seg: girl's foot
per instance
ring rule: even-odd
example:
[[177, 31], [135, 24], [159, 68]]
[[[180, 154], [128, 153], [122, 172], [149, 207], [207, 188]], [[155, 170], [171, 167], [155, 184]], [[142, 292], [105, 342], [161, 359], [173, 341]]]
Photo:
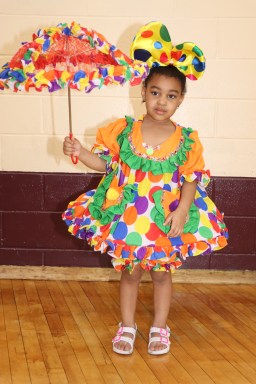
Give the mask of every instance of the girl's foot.
[[113, 343], [113, 351], [119, 354], [123, 354], [128, 355], [133, 353], [134, 346], [134, 342], [136, 337], [137, 326], [135, 323], [135, 327], [126, 327], [122, 326], [122, 323], [119, 323], [119, 328], [115, 336], [112, 341]]
[[167, 325], [166, 328], [152, 327], [150, 329], [149, 336], [148, 353], [154, 355], [160, 355], [168, 353], [170, 349], [170, 329]]

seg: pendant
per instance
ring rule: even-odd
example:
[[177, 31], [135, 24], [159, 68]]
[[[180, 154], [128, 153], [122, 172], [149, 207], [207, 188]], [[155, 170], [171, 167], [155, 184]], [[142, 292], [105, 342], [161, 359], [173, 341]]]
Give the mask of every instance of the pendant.
[[155, 146], [151, 146], [144, 142], [142, 144], [145, 149], [147, 155], [149, 156], [153, 155], [154, 151], [159, 149], [160, 146], [159, 145]]
[[146, 154], [148, 155], [152, 155], [154, 151], [152, 147], [148, 147], [147, 149], [146, 147]]

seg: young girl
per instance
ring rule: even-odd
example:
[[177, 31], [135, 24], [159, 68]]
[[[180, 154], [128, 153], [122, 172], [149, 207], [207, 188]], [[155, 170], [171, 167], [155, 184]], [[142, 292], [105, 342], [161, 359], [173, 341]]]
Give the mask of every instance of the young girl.
[[156, 355], [167, 353], [170, 348], [170, 331], [167, 322], [171, 299], [171, 273], [166, 273], [180, 266], [187, 257], [210, 253], [211, 251], [223, 248], [226, 244], [227, 230], [221, 214], [205, 192], [205, 187], [209, 181], [209, 173], [204, 170], [203, 150], [196, 131], [176, 124], [171, 118], [184, 99], [186, 87], [186, 76], [193, 80], [199, 78], [204, 69], [204, 57], [198, 47], [191, 43], [186, 43], [173, 48], [169, 34], [165, 26], [155, 21], [143, 27], [133, 41], [132, 50], [133, 58], [145, 61], [152, 67], [141, 92], [146, 108], [146, 113], [141, 120], [136, 121], [130, 117], [121, 118], [104, 128], [98, 130], [96, 142], [91, 152], [85, 149], [78, 140], [65, 137], [63, 150], [66, 155], [78, 154], [79, 160], [92, 169], [105, 173], [97, 189], [86, 192], [75, 201], [70, 203], [63, 217], [72, 234], [87, 241], [96, 251], [107, 252], [112, 256], [112, 262], [115, 269], [122, 272], [120, 286], [121, 323], [113, 342], [113, 350], [120, 354], [132, 354], [137, 328], [135, 321], [135, 313], [139, 284], [144, 270], [149, 271], [153, 282], [154, 292], [154, 318], [149, 334], [148, 353]]

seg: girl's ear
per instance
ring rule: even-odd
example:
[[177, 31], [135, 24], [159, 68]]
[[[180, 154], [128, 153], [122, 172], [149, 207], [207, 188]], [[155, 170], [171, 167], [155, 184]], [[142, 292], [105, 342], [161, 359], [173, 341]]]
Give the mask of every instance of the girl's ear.
[[179, 103], [179, 107], [181, 105], [185, 97], [185, 94], [183, 94], [180, 96]]
[[143, 102], [145, 102], [146, 91], [146, 87], [143, 85], [141, 90], [141, 94]]

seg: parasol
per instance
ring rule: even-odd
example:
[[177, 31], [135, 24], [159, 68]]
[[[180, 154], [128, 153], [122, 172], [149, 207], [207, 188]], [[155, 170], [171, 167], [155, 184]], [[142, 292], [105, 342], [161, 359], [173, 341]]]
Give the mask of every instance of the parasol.
[[[133, 60], [127, 56], [115, 46], [109, 43], [104, 36], [94, 30], [83, 27], [73, 21], [72, 23], [61, 23], [56, 26], [39, 29], [37, 33], [33, 34], [31, 42], [22, 43], [21, 47], [8, 63], [3, 66], [0, 72], [0, 90], [9, 89], [15, 92], [22, 91], [27, 91], [31, 88], [41, 92], [43, 88], [47, 88], [49, 92], [53, 92], [62, 89], [68, 88], [69, 130], [69, 137], [73, 138], [71, 104], [71, 96], [70, 89], [74, 89], [88, 93], [94, 89], [113, 84], [122, 85], [129, 80], [131, 85], [138, 85], [147, 76], [149, 69], [146, 64], [136, 60]], [[72, 156], [72, 161], [76, 164], [78, 160], [77, 156]]]

